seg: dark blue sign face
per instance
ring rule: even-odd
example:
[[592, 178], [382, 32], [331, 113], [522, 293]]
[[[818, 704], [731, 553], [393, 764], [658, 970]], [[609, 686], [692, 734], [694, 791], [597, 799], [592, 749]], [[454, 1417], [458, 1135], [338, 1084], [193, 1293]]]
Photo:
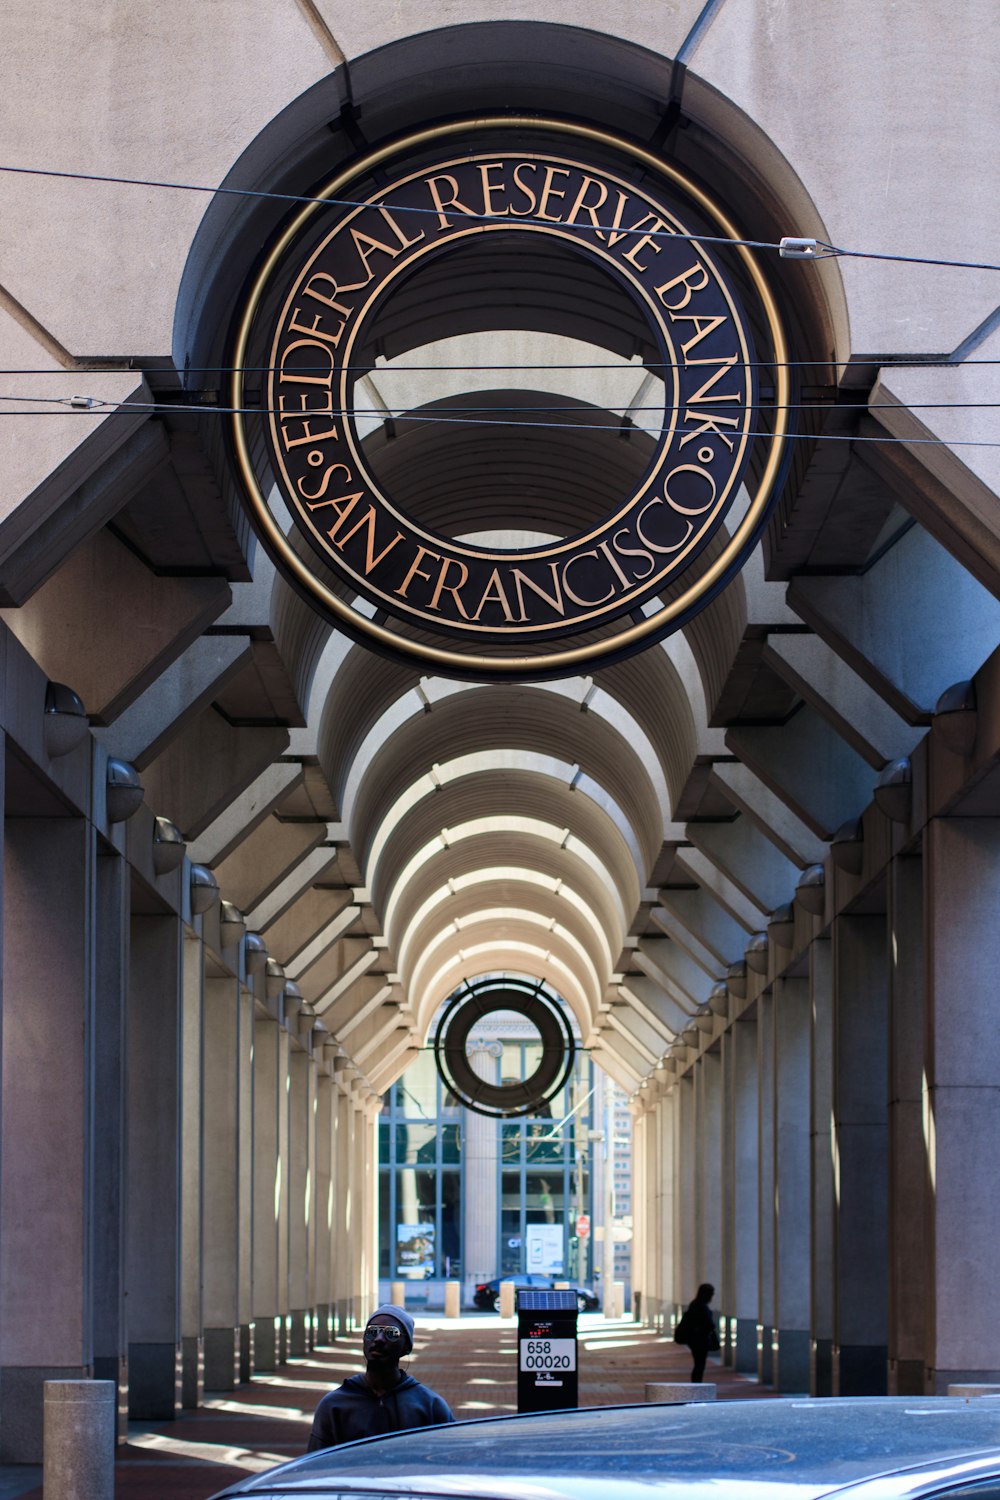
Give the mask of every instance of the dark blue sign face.
[[[675, 172], [623, 143], [588, 150], [596, 133], [554, 123], [485, 122], [462, 126], [462, 151], [444, 126], [432, 146], [386, 153], [376, 180], [370, 161], [330, 187], [340, 206], [303, 214], [274, 251], [249, 302], [236, 362], [264, 367], [260, 415], [237, 417], [237, 447], [257, 524], [279, 567], [335, 621], [385, 647], [344, 599], [369, 601], [386, 621], [423, 629], [474, 672], [480, 650], [528, 653], [517, 663], [527, 676], [538, 645], [601, 630], [604, 656], [623, 652], [606, 627], [627, 619], [626, 633], [642, 645], [665, 629], [634, 624], [650, 601], [695, 582], [669, 619], [681, 622], [738, 567], [759, 529], [768, 494], [751, 501], [754, 523], [724, 537], [721, 566], [691, 570], [726, 522], [748, 470], [761, 424], [758, 369], [749, 320], [715, 245], [699, 241], [717, 237], [702, 194], [687, 203]], [[644, 460], [622, 485], [611, 475], [597, 515], [584, 507], [578, 524], [548, 498], [545, 463], [522, 477], [532, 496], [529, 544], [497, 513], [486, 544], [467, 536], [483, 526], [436, 528], [414, 512], [377, 475], [358, 414], [358, 371], [371, 367], [379, 325], [428, 273], [445, 286], [450, 258], [464, 268], [455, 293], [466, 297], [470, 250], [476, 253], [486, 299], [496, 255], [549, 256], [586, 269], [591, 287], [604, 284], [640, 327], [652, 398]], [[286, 509], [309, 550], [290, 548], [275, 517]], [[778, 462], [763, 463], [769, 492]], [[455, 487], [444, 457], [440, 484]], [[585, 327], [588, 308], [574, 313]], [[506, 531], [512, 546], [493, 540]], [[421, 655], [411, 639], [403, 650]]]

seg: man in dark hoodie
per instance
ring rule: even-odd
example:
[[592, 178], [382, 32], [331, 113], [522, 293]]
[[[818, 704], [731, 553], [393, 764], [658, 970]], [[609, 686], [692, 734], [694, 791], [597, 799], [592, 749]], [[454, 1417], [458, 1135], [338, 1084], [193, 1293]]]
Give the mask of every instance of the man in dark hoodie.
[[430, 1389], [399, 1369], [399, 1360], [413, 1348], [414, 1319], [402, 1308], [388, 1303], [377, 1308], [366, 1324], [363, 1337], [366, 1372], [350, 1377], [321, 1400], [315, 1414], [308, 1445], [310, 1452], [365, 1438], [408, 1429], [455, 1421], [447, 1403]]

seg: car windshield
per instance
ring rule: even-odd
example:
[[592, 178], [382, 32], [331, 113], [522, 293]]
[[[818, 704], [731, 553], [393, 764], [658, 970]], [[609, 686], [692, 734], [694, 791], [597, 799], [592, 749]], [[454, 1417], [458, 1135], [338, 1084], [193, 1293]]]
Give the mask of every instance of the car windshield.
[[840, 1402], [776, 1400], [617, 1408], [586, 1408], [571, 1412], [461, 1423], [445, 1428], [416, 1430], [323, 1452], [282, 1471], [283, 1485], [269, 1485], [267, 1473], [243, 1487], [255, 1490], [370, 1486], [376, 1480], [383, 1486], [448, 1493], [597, 1496], [615, 1484], [619, 1493], [673, 1480], [685, 1495], [730, 1493], [726, 1481], [739, 1482], [740, 1495], [762, 1499], [779, 1487], [784, 1495], [815, 1496], [874, 1475], [930, 1464], [952, 1455], [1000, 1448], [1000, 1402], [917, 1399], [907, 1403], [864, 1398]]

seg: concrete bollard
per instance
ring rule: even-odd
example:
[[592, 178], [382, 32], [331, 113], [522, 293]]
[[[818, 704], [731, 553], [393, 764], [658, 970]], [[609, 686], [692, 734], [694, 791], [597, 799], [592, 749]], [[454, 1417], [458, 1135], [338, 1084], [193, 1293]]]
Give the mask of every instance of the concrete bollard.
[[445, 1285], [445, 1292], [444, 1313], [446, 1318], [460, 1318], [460, 1283], [456, 1281], [447, 1281]]
[[615, 1319], [623, 1317], [624, 1313], [624, 1281], [612, 1281], [607, 1289], [605, 1296], [604, 1314], [606, 1318]]
[[113, 1500], [116, 1432], [117, 1387], [115, 1381], [103, 1380], [78, 1381], [55, 1380], [44, 1382], [43, 1429], [43, 1500]]
[[967, 1399], [983, 1397], [1000, 1397], [1000, 1384], [975, 1383], [948, 1384], [947, 1391], [947, 1396]]
[[717, 1386], [713, 1383], [676, 1382], [646, 1382], [645, 1387], [645, 1402], [690, 1402], [716, 1400]]
[[515, 1298], [516, 1288], [513, 1282], [507, 1281], [501, 1281], [499, 1289], [499, 1313], [502, 1318], [513, 1318], [515, 1314]]
[[393, 1281], [390, 1287], [390, 1304], [405, 1308], [405, 1283], [401, 1281]]

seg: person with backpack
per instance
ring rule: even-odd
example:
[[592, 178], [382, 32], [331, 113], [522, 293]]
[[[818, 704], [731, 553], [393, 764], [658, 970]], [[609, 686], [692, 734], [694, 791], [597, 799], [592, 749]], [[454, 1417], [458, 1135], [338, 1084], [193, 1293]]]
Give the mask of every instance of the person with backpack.
[[677, 1325], [674, 1335], [674, 1341], [689, 1348], [693, 1359], [691, 1382], [702, 1383], [708, 1353], [720, 1350], [720, 1343], [714, 1317], [709, 1305], [716, 1289], [711, 1284], [703, 1283], [699, 1287], [695, 1297], [689, 1304]]

